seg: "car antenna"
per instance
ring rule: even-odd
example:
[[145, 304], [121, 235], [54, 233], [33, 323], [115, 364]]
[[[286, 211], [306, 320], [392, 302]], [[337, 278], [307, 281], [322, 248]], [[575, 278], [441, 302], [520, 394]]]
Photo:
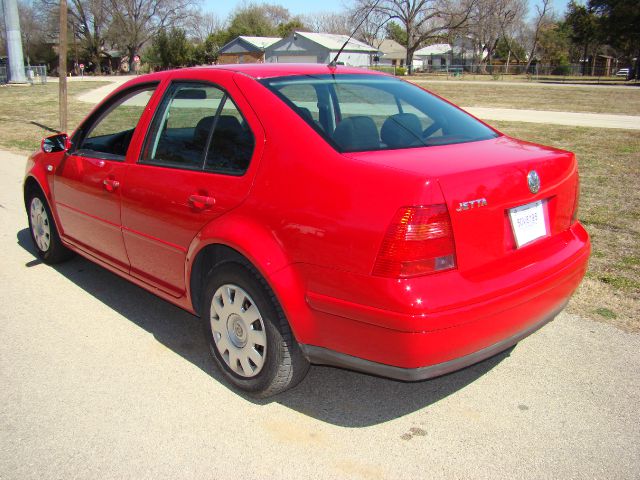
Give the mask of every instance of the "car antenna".
[[361, 26], [371, 13], [377, 6], [380, 0], [376, 0], [376, 1], [366, 14], [362, 19], [358, 25], [353, 31], [337, 53], [333, 60], [327, 65], [330, 67], [335, 68], [337, 65], [337, 61], [340, 55], [349, 42]]

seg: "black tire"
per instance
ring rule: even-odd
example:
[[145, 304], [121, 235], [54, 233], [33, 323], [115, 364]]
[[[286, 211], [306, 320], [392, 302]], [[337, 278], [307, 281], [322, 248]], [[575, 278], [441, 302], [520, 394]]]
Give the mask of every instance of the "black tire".
[[73, 257], [74, 253], [62, 244], [54, 221], [53, 216], [45, 196], [39, 190], [32, 190], [27, 197], [26, 206], [31, 238], [37, 253], [44, 263], [49, 264], [55, 264], [63, 262]]
[[[309, 363], [300, 350], [283, 312], [272, 290], [256, 269], [248, 263], [227, 262], [220, 265], [210, 272], [206, 280], [202, 306], [204, 334], [217, 367], [233, 386], [256, 397], [264, 398], [280, 393], [298, 384], [305, 376], [309, 368]], [[254, 343], [252, 336], [266, 342], [264, 346]], [[244, 312], [239, 315], [233, 313], [226, 315], [233, 310]], [[216, 307], [211, 303], [216, 299]], [[239, 302], [244, 302], [241, 309]]]

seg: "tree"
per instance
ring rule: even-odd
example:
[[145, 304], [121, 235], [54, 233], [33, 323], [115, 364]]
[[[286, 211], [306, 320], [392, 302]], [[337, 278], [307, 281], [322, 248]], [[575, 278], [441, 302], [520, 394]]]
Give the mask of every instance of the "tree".
[[565, 74], [569, 72], [569, 49], [570, 43], [569, 30], [564, 22], [553, 22], [542, 26], [540, 33], [538, 53], [542, 63], [556, 67], [552, 73]]
[[194, 13], [191, 9], [193, 2], [189, 0], [106, 0], [112, 13], [112, 20], [109, 35], [113, 42], [128, 52], [130, 67], [133, 67], [134, 58], [138, 55], [143, 45], [156, 35], [161, 29], [176, 26], [190, 18]]
[[296, 30], [307, 30], [304, 19], [298, 16], [292, 17], [288, 9], [279, 5], [271, 4], [247, 4], [237, 9], [232, 15], [229, 22], [229, 26], [226, 31], [225, 43], [230, 41], [239, 36], [286, 37]]
[[224, 30], [223, 24], [217, 15], [211, 12], [198, 12], [197, 14], [190, 16], [185, 24], [187, 35], [193, 39], [198, 43], [204, 43], [209, 36], [217, 34]]
[[193, 48], [191, 44], [187, 39], [185, 31], [182, 29], [173, 27], [171, 30], [161, 29], [153, 39], [149, 55], [152, 62], [157, 64], [165, 69], [185, 66], [193, 62]]
[[634, 77], [640, 80], [640, 2], [637, 0], [589, 0], [589, 7], [595, 13], [601, 17], [601, 23], [605, 38], [610, 45], [623, 51], [628, 60], [628, 65], [631, 66], [632, 59], [635, 55]]
[[305, 16], [302, 19], [304, 24], [313, 32], [339, 34], [349, 35], [353, 29], [350, 16], [346, 13], [322, 12], [317, 14]]
[[43, 56], [49, 61], [53, 56], [53, 52], [51, 48], [47, 49], [50, 51], [48, 55], [45, 54], [46, 48], [42, 48], [46, 43], [47, 32], [46, 19], [42, 11], [32, 4], [22, 0], [18, 5], [23, 48], [24, 53], [27, 63], [31, 63], [34, 61], [44, 61]]
[[226, 38], [226, 32], [220, 30], [219, 32], [211, 34], [205, 39], [205, 41], [195, 46], [193, 55], [195, 63], [202, 65], [211, 64], [217, 60], [219, 50], [224, 45]]
[[[406, 34], [406, 63], [409, 68], [409, 73], [412, 73], [412, 65], [414, 52], [428, 41], [443, 38], [451, 32], [459, 29], [467, 23], [473, 7], [478, 0], [380, 0], [376, 6], [375, 11], [381, 15], [385, 22], [390, 21], [397, 21]], [[364, 14], [373, 7], [370, 0], [357, 0], [356, 9]]]
[[[84, 57], [94, 64], [96, 73], [101, 73], [101, 60], [105, 56], [104, 52], [106, 45], [106, 37], [107, 31], [112, 21], [107, 0], [67, 0], [67, 12], [69, 25], [68, 29], [74, 44], [70, 51], [75, 57], [78, 52], [76, 41], [80, 41], [79, 47]], [[59, 18], [59, 0], [40, 0], [39, 7], [51, 17], [51, 23], [55, 24], [55, 18]], [[51, 29], [57, 33], [58, 28], [56, 27]]]
[[527, 12], [527, 0], [478, 0], [474, 7], [466, 30], [467, 34], [475, 43], [474, 50], [476, 57], [475, 61], [480, 64], [491, 63], [496, 51], [499, 42], [502, 41], [507, 50], [506, 60], [509, 64], [512, 51], [510, 43], [517, 30], [522, 28], [522, 22]]
[[407, 45], [407, 39], [406, 32], [397, 22], [391, 21], [386, 24], [385, 30], [386, 28], [386, 38], [391, 39], [402, 45]]
[[[593, 51], [592, 59], [597, 53], [597, 47], [599, 43], [600, 31], [600, 26], [598, 18], [590, 7], [586, 7], [571, 1], [568, 7], [565, 22], [570, 29], [570, 37], [573, 43], [582, 47], [583, 52], [581, 60], [583, 69], [582, 70], [583, 76], [589, 73], [587, 69], [589, 57], [589, 52], [590, 46]], [[595, 62], [591, 61], [593, 67], [595, 67]]]
[[287, 22], [279, 24], [277, 28], [277, 36], [284, 38], [296, 31], [304, 31], [308, 29], [300, 17], [295, 17]]
[[542, 27], [547, 21], [549, 17], [551, 8], [550, 5], [550, 0], [542, 0], [542, 5], [536, 5], [536, 17], [534, 18], [531, 39], [531, 46], [528, 59], [525, 70], [528, 72], [533, 61], [538, 47], [538, 44]]
[[498, 41], [495, 50], [496, 56], [504, 60], [510, 59], [512, 56], [516, 62], [522, 62], [526, 57], [526, 51], [523, 45], [516, 39], [512, 37], [502, 36]]

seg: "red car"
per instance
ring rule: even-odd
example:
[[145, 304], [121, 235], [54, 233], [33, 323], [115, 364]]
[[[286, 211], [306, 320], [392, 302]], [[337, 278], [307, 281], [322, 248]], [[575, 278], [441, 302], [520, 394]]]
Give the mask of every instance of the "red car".
[[122, 86], [97, 107], [70, 136], [60, 135], [43, 140], [42, 149], [29, 158], [23, 193], [36, 252], [47, 263], [61, 262], [76, 252], [201, 318], [215, 363], [234, 386], [259, 396], [269, 396], [297, 384], [306, 374], [310, 362], [339, 366], [401, 380], [421, 380], [454, 371], [503, 351], [551, 320], [564, 306], [584, 276], [590, 250], [589, 236], [577, 220], [579, 188], [577, 161], [572, 153], [509, 138], [440, 98], [412, 84], [386, 75], [342, 66], [265, 64], [186, 69], [142, 76]]

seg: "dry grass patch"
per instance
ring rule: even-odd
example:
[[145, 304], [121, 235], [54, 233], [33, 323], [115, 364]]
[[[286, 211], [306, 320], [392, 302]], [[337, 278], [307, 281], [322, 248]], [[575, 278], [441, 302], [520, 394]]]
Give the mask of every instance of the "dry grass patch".
[[[58, 106], [58, 83], [49, 83], [45, 85], [21, 86], [7, 86], [0, 88], [0, 147], [17, 152], [33, 151], [39, 147], [42, 138], [56, 133], [59, 127]], [[105, 85], [110, 82], [68, 82], [68, 103], [69, 131], [75, 128], [93, 107], [93, 105], [75, 100], [78, 95]]]
[[640, 171], [640, 132], [621, 130], [553, 126], [514, 122], [493, 122], [496, 126], [509, 135], [574, 151], [579, 161], [581, 178], [580, 219], [590, 233], [593, 245], [593, 251], [586, 279], [570, 304], [569, 310], [584, 316], [614, 324], [629, 331], [640, 332], [640, 190], [638, 186], [638, 175]]
[[608, 113], [634, 115], [640, 115], [640, 88], [624, 87], [615, 88], [607, 87], [555, 87], [535, 85], [527, 86], [497, 82], [493, 84], [481, 84], [450, 82], [439, 82], [417, 81], [413, 80], [419, 85], [459, 105], [467, 107], [492, 107], [575, 112]]

